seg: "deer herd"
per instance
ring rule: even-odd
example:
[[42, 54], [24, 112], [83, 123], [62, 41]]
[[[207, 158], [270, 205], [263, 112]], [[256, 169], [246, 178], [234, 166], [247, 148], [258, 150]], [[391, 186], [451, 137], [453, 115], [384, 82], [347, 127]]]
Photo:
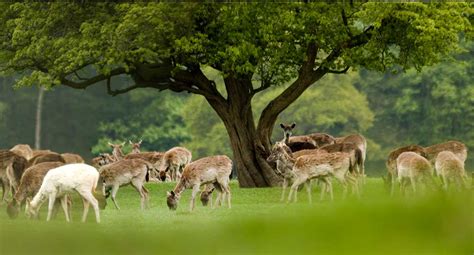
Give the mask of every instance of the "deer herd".
[[[48, 150], [32, 150], [29, 145], [19, 144], [8, 150], [0, 150], [0, 179], [3, 193], [1, 203], [7, 203], [7, 213], [12, 218], [17, 217], [23, 204], [27, 216], [37, 219], [39, 209], [44, 202], [48, 200], [48, 209], [47, 220], [49, 221], [59, 206], [64, 210], [66, 221], [71, 219], [70, 211], [72, 202], [70, 192], [76, 192], [81, 196], [83, 203], [83, 212], [82, 221], [86, 220], [89, 208], [93, 207], [97, 222], [101, 222], [99, 209], [105, 208], [106, 198], [111, 197], [116, 209], [120, 209], [116, 197], [119, 188], [129, 184], [139, 193], [142, 211], [149, 207], [149, 190], [144, 186], [147, 181], [164, 182], [171, 181], [176, 183], [175, 189], [166, 193], [166, 204], [170, 210], [176, 210], [181, 196], [185, 189], [192, 189], [189, 211], [194, 210], [196, 197], [200, 194], [200, 200], [205, 207], [209, 202], [213, 208], [225, 203], [231, 208], [230, 176], [232, 171], [232, 160], [224, 155], [211, 156], [192, 161], [192, 153], [184, 147], [174, 147], [165, 152], [141, 152], [140, 148], [142, 141], [135, 143], [129, 141], [132, 151], [125, 155], [122, 150], [126, 143], [114, 144], [108, 143], [112, 150], [111, 154], [103, 153], [91, 160], [91, 164], [85, 164], [82, 156], [72, 153], [61, 154]], [[283, 131], [283, 139], [274, 144], [267, 158], [268, 163], [273, 165], [277, 174], [283, 178], [281, 200], [297, 201], [298, 187], [305, 185], [310, 203], [312, 201], [311, 192], [313, 179], [321, 184], [321, 201], [327, 192], [333, 201], [332, 179], [336, 179], [343, 187], [343, 197], [347, 196], [348, 186], [355, 196], [359, 197], [362, 185], [366, 182], [365, 165], [367, 153], [367, 141], [361, 134], [354, 134], [342, 137], [335, 137], [325, 133], [318, 133], [296, 136], [292, 135], [296, 123], [290, 125], [280, 124]], [[411, 145], [395, 149], [389, 153], [386, 163], [387, 176], [382, 177], [389, 188], [389, 192], [393, 195], [395, 184], [399, 185], [401, 194], [405, 194], [409, 185], [413, 193], [421, 189], [434, 188], [439, 179], [444, 190], [468, 188], [468, 180], [464, 165], [467, 155], [467, 147], [462, 143], [455, 140], [426, 147]], [[211, 197], [214, 191], [218, 193], [214, 204]], [[287, 199], [285, 190], [291, 185]], [[13, 196], [8, 200], [9, 192]]]

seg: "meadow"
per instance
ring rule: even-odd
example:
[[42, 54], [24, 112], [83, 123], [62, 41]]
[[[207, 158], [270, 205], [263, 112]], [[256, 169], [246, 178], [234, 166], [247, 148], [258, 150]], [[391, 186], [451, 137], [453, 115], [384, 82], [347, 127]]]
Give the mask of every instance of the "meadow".
[[313, 187], [313, 204], [309, 204], [304, 189], [299, 192], [298, 202], [294, 204], [280, 203], [281, 188], [240, 189], [237, 182], [232, 182], [232, 209], [203, 207], [199, 200], [195, 212], [188, 212], [190, 189], [184, 192], [177, 211], [169, 211], [165, 202], [166, 191], [173, 189], [174, 183], [148, 183], [147, 187], [150, 191], [150, 209], [141, 212], [138, 194], [130, 187], [122, 187], [116, 196], [121, 209], [117, 211], [110, 200], [105, 210], [101, 211], [101, 224], [95, 224], [93, 210], [89, 211], [88, 223], [80, 223], [83, 203], [74, 202], [73, 223], [66, 223], [61, 210], [51, 222], [45, 222], [45, 204], [42, 208], [41, 221], [29, 220], [23, 215], [13, 221], [7, 217], [4, 204], [0, 208], [0, 254], [139, 254], [150, 253], [181, 254], [303, 254], [307, 253], [342, 254], [474, 254], [474, 202], [471, 190], [461, 193], [430, 192], [424, 195], [402, 197], [398, 195], [390, 198], [381, 178], [368, 178], [360, 199], [350, 196], [343, 200], [340, 184], [335, 185], [335, 201], [319, 201], [319, 187]]

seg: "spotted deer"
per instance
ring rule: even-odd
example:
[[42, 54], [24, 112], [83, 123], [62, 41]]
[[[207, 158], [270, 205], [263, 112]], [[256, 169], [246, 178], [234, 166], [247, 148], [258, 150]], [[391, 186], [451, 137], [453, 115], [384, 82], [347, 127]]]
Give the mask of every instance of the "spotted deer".
[[405, 194], [407, 184], [410, 183], [412, 187], [413, 192], [416, 193], [417, 185], [422, 183], [429, 184], [434, 186], [434, 181], [433, 177], [434, 172], [432, 167], [430, 163], [427, 159], [415, 152], [409, 151], [400, 154], [397, 158], [397, 173], [398, 181], [400, 185], [400, 190], [401, 194]]
[[120, 209], [116, 201], [116, 197], [119, 187], [131, 184], [139, 194], [141, 199], [141, 209], [143, 210], [148, 207], [149, 194], [148, 190], [144, 187], [144, 183], [149, 181], [149, 173], [153, 170], [153, 166], [148, 162], [141, 159], [125, 159], [103, 166], [99, 169], [100, 175], [100, 185], [107, 198], [110, 194], [116, 208]]
[[394, 194], [394, 189], [395, 183], [397, 180], [397, 159], [400, 154], [404, 152], [413, 152], [418, 154], [426, 158], [426, 155], [424, 151], [424, 148], [418, 145], [407, 145], [409, 146], [404, 146], [396, 149], [390, 152], [387, 159], [386, 163], [387, 173], [387, 177], [383, 177], [384, 181], [389, 188], [391, 196], [392, 195]]
[[[150, 172], [150, 180], [157, 181], [159, 181], [159, 172], [155, 169], [159, 169], [162, 163], [162, 161], [164, 154], [163, 152], [141, 152], [139, 153], [129, 154], [124, 157], [124, 159], [141, 159], [146, 161], [150, 163], [154, 166], [154, 168], [152, 172]], [[168, 175], [166, 178], [170, 179], [169, 178]]]
[[295, 161], [293, 168], [294, 180], [293, 184], [291, 187], [288, 199], [289, 203], [292, 199], [295, 203], [297, 200], [297, 187], [304, 183], [307, 183], [306, 187], [308, 194], [308, 198], [310, 203], [312, 202], [311, 195], [311, 189], [309, 181], [316, 178], [320, 179], [325, 182], [328, 188], [323, 188], [321, 192], [329, 191], [332, 200], [333, 199], [332, 184], [328, 177], [334, 177], [343, 185], [343, 197], [345, 197], [347, 192], [347, 181], [351, 185], [353, 194], [359, 195], [357, 180], [354, 175], [355, 167], [356, 167], [355, 163], [351, 161], [351, 157], [349, 153], [341, 152], [334, 152], [332, 153], [319, 153], [304, 155], [294, 159]]
[[444, 189], [448, 190], [449, 184], [454, 183], [459, 190], [463, 185], [467, 190], [468, 186], [468, 179], [464, 167], [464, 162], [457, 156], [451, 151], [443, 151], [438, 153], [436, 159], [435, 164], [435, 168], [438, 176], [442, 178]]
[[183, 170], [185, 166], [191, 162], [192, 156], [191, 152], [187, 149], [183, 147], [174, 147], [166, 152], [163, 156], [159, 170], [159, 175], [161, 180], [164, 181], [166, 180], [166, 174], [169, 173], [172, 181], [178, 181]]
[[223, 201], [227, 200], [228, 207], [231, 208], [231, 195], [229, 183], [230, 181], [229, 175], [230, 176], [232, 169], [232, 162], [229, 157], [222, 155], [216, 155], [218, 156], [213, 156], [202, 158], [191, 163], [185, 167], [181, 178], [173, 190], [174, 191], [167, 192], [167, 204], [170, 210], [176, 210], [182, 193], [186, 189], [192, 189], [192, 195], [190, 203], [190, 211], [193, 211], [195, 204], [195, 199], [200, 190], [200, 186], [207, 184], [213, 184], [218, 193], [214, 206], [218, 205], [221, 200]]
[[132, 147], [132, 149], [130, 153], [128, 154], [133, 154], [140, 153], [140, 148], [142, 141], [141, 139], [138, 143], [134, 143], [130, 140], [129, 139], [129, 143]]
[[122, 159], [123, 159], [124, 155], [123, 151], [122, 153], [122, 148], [125, 144], [125, 142], [124, 142], [120, 144], [113, 144], [109, 142], [108, 141], [108, 145], [113, 149], [112, 154], [114, 158], [114, 161], [118, 161]]
[[[289, 147], [283, 142], [278, 142], [272, 147], [272, 151], [267, 159], [267, 161], [276, 163], [276, 173], [283, 177], [282, 190], [281, 201], [283, 201], [285, 197], [286, 187], [293, 181], [295, 176], [292, 170], [293, 170], [294, 165], [297, 158], [303, 155], [306, 155], [318, 153], [325, 153], [324, 151], [314, 150], [302, 150], [292, 153]], [[323, 199], [324, 193], [322, 190], [321, 195], [321, 200]]]

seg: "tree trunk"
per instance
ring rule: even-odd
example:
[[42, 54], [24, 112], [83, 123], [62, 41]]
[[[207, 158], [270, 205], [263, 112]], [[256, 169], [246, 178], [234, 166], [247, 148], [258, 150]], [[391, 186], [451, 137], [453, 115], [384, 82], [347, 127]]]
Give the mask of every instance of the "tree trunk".
[[44, 89], [43, 87], [39, 87], [37, 104], [36, 113], [35, 135], [35, 149], [40, 149], [41, 147], [41, 135], [42, 115], [43, 100], [44, 94]]
[[241, 187], [262, 187], [275, 186], [279, 184], [281, 179], [265, 160], [268, 155], [266, 148], [259, 146], [261, 143], [257, 134], [252, 112], [251, 101], [252, 96], [249, 89], [251, 85], [250, 79], [239, 79], [228, 77], [224, 79], [228, 95], [228, 99], [224, 103], [207, 98], [207, 100], [223, 121], [229, 136], [233, 153], [234, 163], [236, 167], [238, 176], [239, 183]]

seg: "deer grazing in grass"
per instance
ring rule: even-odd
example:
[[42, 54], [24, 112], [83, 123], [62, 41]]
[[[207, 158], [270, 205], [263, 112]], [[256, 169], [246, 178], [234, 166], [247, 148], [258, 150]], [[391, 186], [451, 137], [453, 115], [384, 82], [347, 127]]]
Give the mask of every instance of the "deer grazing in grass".
[[[165, 153], [159, 152], [141, 152], [139, 153], [129, 154], [124, 157], [124, 159], [141, 159], [146, 161], [150, 163], [154, 166], [156, 166], [151, 173], [150, 171], [150, 180], [159, 181], [159, 174], [157, 170], [155, 169], [160, 167], [162, 163], [161, 162], [163, 158], [164, 154]], [[168, 178], [168, 176], [165, 177]]]
[[358, 147], [361, 153], [362, 157], [361, 167], [360, 174], [362, 176], [364, 183], [365, 181], [365, 163], [367, 151], [367, 142], [364, 136], [363, 136], [359, 134], [352, 134], [350, 135], [336, 138], [335, 141], [336, 144], [347, 143], [351, 143]]
[[306, 182], [306, 187], [310, 204], [312, 202], [311, 193], [310, 180], [316, 178], [322, 180], [325, 184], [327, 188], [323, 188], [321, 192], [329, 191], [332, 200], [333, 199], [332, 184], [328, 177], [334, 177], [343, 185], [343, 197], [345, 197], [347, 192], [347, 181], [351, 185], [353, 193], [359, 195], [357, 180], [354, 175], [356, 166], [355, 162], [351, 162], [351, 156], [349, 153], [341, 152], [335, 152], [331, 153], [315, 153], [301, 156], [297, 158], [293, 158], [294, 162], [293, 170], [294, 178], [293, 184], [292, 184], [288, 198], [289, 203], [292, 199], [295, 203], [297, 199], [297, 187]]
[[48, 209], [47, 222], [51, 219], [52, 213], [56, 198], [60, 198], [61, 204], [65, 214], [66, 221], [70, 221], [69, 217], [68, 200], [66, 196], [69, 193], [75, 191], [80, 194], [83, 200], [84, 209], [83, 211], [82, 222], [85, 222], [88, 212], [91, 203], [94, 209], [97, 223], [101, 222], [100, 221], [99, 203], [92, 193], [96, 190], [99, 178], [99, 173], [95, 168], [86, 164], [69, 164], [49, 170], [45, 176], [38, 192], [34, 197], [31, 202], [27, 203], [27, 214], [31, 217], [36, 217], [40, 208], [42, 203], [47, 199], [49, 200]]
[[202, 158], [191, 163], [186, 166], [179, 181], [173, 191], [167, 192], [167, 204], [170, 210], [176, 210], [182, 193], [186, 189], [192, 189], [192, 195], [190, 203], [190, 211], [193, 211], [195, 204], [195, 199], [200, 190], [200, 186], [207, 184], [213, 184], [218, 193], [214, 206], [218, 205], [221, 200], [224, 201], [227, 199], [228, 207], [231, 208], [231, 195], [229, 183], [230, 181], [229, 175], [230, 176], [232, 169], [232, 161], [226, 155], [220, 155], [216, 156], [213, 156]]
[[104, 194], [108, 197], [110, 193], [113, 202], [116, 208], [120, 209], [116, 200], [116, 195], [120, 186], [131, 184], [139, 194], [141, 199], [141, 209], [143, 210], [148, 207], [149, 194], [148, 190], [144, 187], [144, 183], [149, 181], [149, 173], [153, 170], [153, 166], [148, 162], [141, 159], [125, 159], [103, 166], [99, 169], [100, 175], [100, 185], [104, 185], [102, 187]]
[[108, 145], [112, 148], [112, 153], [114, 160], [114, 161], [118, 161], [122, 159], [123, 159], [124, 155], [122, 148], [125, 144], [125, 142], [124, 142], [120, 144], [113, 144], [109, 142], [108, 141]]
[[413, 152], [418, 154], [421, 156], [426, 158], [426, 155], [424, 151], [424, 148], [418, 145], [407, 145], [409, 146], [404, 146], [396, 149], [390, 152], [387, 159], [386, 163], [387, 173], [387, 178], [383, 177], [384, 181], [389, 188], [391, 196], [392, 194], [393, 196], [395, 183], [397, 180], [397, 159], [400, 154], [404, 152]]
[[415, 152], [409, 151], [400, 154], [397, 158], [397, 173], [398, 181], [400, 185], [400, 190], [401, 194], [405, 194], [406, 188], [407, 183], [410, 182], [413, 192], [416, 193], [417, 185], [422, 183], [429, 184], [434, 186], [434, 172], [432, 167], [430, 163], [427, 159]]
[[178, 181], [180, 177], [179, 177], [181, 173], [185, 166], [191, 162], [192, 156], [191, 152], [187, 149], [182, 147], [174, 147], [166, 152], [163, 157], [159, 171], [160, 180], [165, 181], [166, 179], [166, 174], [169, 172], [172, 181]]
[[448, 190], [448, 186], [453, 182], [459, 190], [463, 185], [467, 190], [468, 186], [468, 179], [464, 167], [464, 162], [457, 156], [453, 152], [449, 151], [443, 151], [438, 153], [436, 159], [435, 163], [435, 167], [438, 177], [439, 175], [442, 179], [445, 190]]
[[464, 163], [466, 161], [467, 157], [467, 146], [462, 143], [458, 141], [448, 141], [448, 142], [437, 144], [430, 146], [424, 148], [427, 159], [434, 165], [438, 154], [439, 153], [443, 151], [450, 151], [459, 158], [458, 159]]
[[140, 153], [140, 148], [142, 141], [141, 139], [138, 143], [133, 143], [130, 139], [129, 142], [132, 147], [132, 149], [130, 153], [128, 154], [135, 154]]
[[7, 210], [8, 215], [12, 218], [17, 218], [21, 205], [26, 201], [31, 199], [38, 191], [43, 181], [43, 179], [47, 172], [52, 169], [64, 165], [64, 163], [60, 162], [45, 162], [33, 166], [25, 170], [21, 178], [19, 186], [17, 191], [14, 196], [12, 200], [8, 205]]

